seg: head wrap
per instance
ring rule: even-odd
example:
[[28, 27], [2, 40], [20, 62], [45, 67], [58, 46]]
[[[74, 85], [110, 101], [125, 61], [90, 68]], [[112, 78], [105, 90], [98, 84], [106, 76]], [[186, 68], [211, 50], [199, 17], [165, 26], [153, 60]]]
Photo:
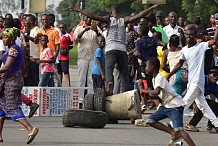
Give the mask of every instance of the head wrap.
[[3, 31], [3, 35], [5, 35], [9, 37], [14, 40], [16, 39], [18, 35], [18, 31], [20, 31], [16, 28], [15, 27], [11, 28], [5, 28]]

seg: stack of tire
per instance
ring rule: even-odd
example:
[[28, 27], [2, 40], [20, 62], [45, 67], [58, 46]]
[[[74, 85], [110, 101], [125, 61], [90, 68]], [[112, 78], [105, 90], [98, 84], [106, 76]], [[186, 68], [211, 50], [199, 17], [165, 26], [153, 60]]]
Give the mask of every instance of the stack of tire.
[[69, 110], [65, 111], [63, 119], [63, 125], [69, 127], [76, 126], [80, 126], [94, 128], [103, 128], [110, 119], [110, 121], [125, 120], [131, 120], [132, 124], [137, 119], [141, 119], [142, 117], [140, 105], [140, 98], [137, 90], [128, 91], [123, 93], [117, 94], [110, 96], [106, 96], [106, 93], [104, 89], [100, 88], [96, 90], [95, 94], [88, 94], [85, 96], [84, 105], [84, 110]]
[[78, 127], [97, 128], [104, 128], [107, 123], [108, 119], [108, 115], [105, 111], [105, 90], [100, 88], [97, 90], [95, 94], [88, 94], [85, 96], [84, 105], [84, 110], [82, 109], [76, 110], [70, 109], [65, 111], [64, 113], [62, 122], [65, 127], [75, 127], [80, 126]]

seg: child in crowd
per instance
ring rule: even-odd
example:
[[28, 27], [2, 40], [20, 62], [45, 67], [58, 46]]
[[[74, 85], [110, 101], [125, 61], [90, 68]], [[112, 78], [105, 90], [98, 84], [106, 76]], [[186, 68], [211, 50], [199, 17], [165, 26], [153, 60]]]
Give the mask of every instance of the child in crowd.
[[[149, 37], [148, 35], [149, 29], [147, 25], [140, 25], [139, 29], [139, 33], [140, 39], [136, 41], [135, 45], [136, 51], [134, 51], [134, 55], [142, 60], [142, 62], [140, 66], [140, 74], [138, 84], [138, 86], [140, 90], [144, 88], [145, 89], [147, 88], [152, 89], [152, 76], [149, 75], [145, 73], [145, 70], [146, 62], [149, 58], [156, 57], [157, 59], [157, 46], [162, 46], [166, 47], [166, 44], [154, 37]], [[143, 96], [141, 96], [141, 109], [142, 111], [146, 110], [146, 104]]]
[[[155, 99], [160, 98], [162, 102], [162, 105], [156, 112], [149, 116], [147, 120], [146, 119], [146, 124], [170, 134], [172, 136], [168, 146], [170, 146], [174, 144], [182, 138], [186, 141], [189, 146], [195, 146], [194, 142], [193, 141], [186, 131], [184, 131], [183, 126], [183, 115], [184, 103], [181, 96], [177, 94], [173, 88], [168, 82], [165, 77], [164, 77], [159, 73], [160, 63], [158, 59], [156, 58], [150, 58], [146, 63], [146, 73], [152, 75], [153, 77], [152, 81], [154, 89], [155, 90], [148, 89], [144, 89], [140, 91], [142, 92], [146, 95], [148, 95], [144, 97], [150, 98], [154, 98]], [[174, 127], [168, 126], [167, 126], [159, 122], [161, 120], [166, 118], [170, 118], [172, 120], [173, 126]]]
[[48, 36], [46, 35], [41, 35], [40, 40], [41, 45], [42, 43], [43, 48], [41, 53], [40, 54], [40, 60], [37, 60], [37, 63], [41, 63], [41, 74], [40, 81], [38, 86], [41, 87], [46, 87], [46, 86], [50, 87], [54, 87], [54, 75], [55, 69], [54, 65], [55, 61], [54, 55], [55, 56], [51, 49], [47, 46], [48, 41]]
[[92, 70], [93, 87], [94, 91], [95, 92], [97, 88], [104, 88], [105, 72], [105, 55], [104, 51], [105, 43], [105, 38], [102, 36], [98, 36], [97, 41], [98, 46], [99, 44], [99, 48], [96, 49], [94, 59]]

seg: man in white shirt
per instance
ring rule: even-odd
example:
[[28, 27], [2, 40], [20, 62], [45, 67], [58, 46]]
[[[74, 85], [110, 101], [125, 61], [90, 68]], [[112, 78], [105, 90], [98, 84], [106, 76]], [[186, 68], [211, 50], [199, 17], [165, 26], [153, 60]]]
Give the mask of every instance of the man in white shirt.
[[[96, 40], [99, 32], [97, 29], [97, 25], [94, 31], [93, 28], [91, 26], [92, 19], [86, 16], [85, 15], [83, 19], [85, 23], [85, 24], [81, 26], [77, 26], [74, 33], [74, 39], [76, 43], [78, 43], [77, 49], [78, 51], [78, 62], [77, 60], [78, 68], [78, 87], [84, 88], [86, 84], [86, 80], [87, 82], [87, 86], [91, 89], [88, 89], [88, 93], [93, 93], [93, 89], [92, 72], [92, 68], [95, 51], [98, 46]], [[84, 101], [84, 89], [79, 89], [79, 100], [80, 108], [83, 108], [81, 107]]]
[[170, 40], [170, 37], [174, 34], [178, 35], [180, 38], [180, 44], [179, 46], [181, 47], [185, 45], [185, 42], [183, 29], [176, 24], [177, 22], [177, 14], [174, 12], [170, 12], [168, 17], [169, 19], [169, 25], [165, 26], [163, 29], [165, 32], [169, 40]]
[[[215, 127], [217, 132], [218, 132], [218, 120], [215, 115], [210, 108], [207, 103], [204, 96], [204, 62], [205, 52], [206, 50], [211, 48], [218, 40], [218, 23], [217, 21], [215, 37], [214, 39], [207, 42], [205, 42], [197, 43], [195, 39], [196, 34], [196, 30], [194, 25], [192, 24], [186, 26], [185, 29], [185, 35], [187, 46], [183, 47], [181, 53], [180, 60], [178, 63], [171, 72], [168, 77], [168, 79], [181, 68], [184, 62], [186, 61], [188, 65], [188, 73], [189, 73], [188, 77], [188, 81], [187, 92], [184, 98], [183, 99], [186, 105], [184, 109], [184, 113], [187, 111], [191, 104], [195, 101], [198, 107], [203, 113], [212, 123]], [[218, 51], [215, 48], [214, 51]]]

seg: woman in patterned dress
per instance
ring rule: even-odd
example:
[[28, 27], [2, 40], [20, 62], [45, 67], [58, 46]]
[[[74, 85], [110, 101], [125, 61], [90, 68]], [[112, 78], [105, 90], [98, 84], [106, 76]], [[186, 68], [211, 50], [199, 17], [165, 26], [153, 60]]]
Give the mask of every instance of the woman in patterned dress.
[[38, 128], [31, 126], [25, 118], [25, 117], [22, 111], [21, 106], [22, 102], [20, 96], [21, 96], [21, 92], [24, 83], [21, 69], [24, 58], [22, 50], [19, 46], [15, 44], [15, 40], [19, 34], [19, 30], [15, 28], [5, 28], [3, 31], [3, 42], [6, 47], [7, 45], [9, 49], [2, 55], [2, 59], [3, 65], [0, 69], [1, 76], [0, 83], [0, 88], [1, 86], [0, 93], [0, 142], [3, 142], [3, 138], [2, 133], [5, 117], [6, 115], [16, 121], [18, 121], [27, 129], [28, 133], [28, 139], [27, 144], [31, 143], [35, 137], [38, 132]]

